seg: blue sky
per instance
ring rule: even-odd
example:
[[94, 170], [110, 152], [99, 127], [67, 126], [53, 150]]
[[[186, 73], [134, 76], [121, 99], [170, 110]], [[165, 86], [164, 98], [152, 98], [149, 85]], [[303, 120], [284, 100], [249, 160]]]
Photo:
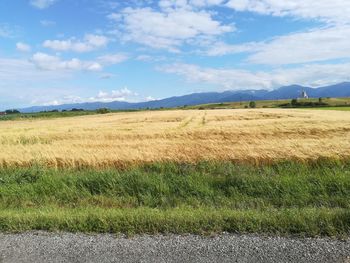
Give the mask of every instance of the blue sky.
[[99, 101], [143, 101], [202, 91], [218, 91], [244, 89], [273, 89], [284, 85], [299, 84], [314, 87], [350, 80], [350, 1], [342, 0], [284, 0], [131, 0], [125, 1], [107, 0], [1, 0], [0, 5], [0, 109], [14, 108], [26, 106]]

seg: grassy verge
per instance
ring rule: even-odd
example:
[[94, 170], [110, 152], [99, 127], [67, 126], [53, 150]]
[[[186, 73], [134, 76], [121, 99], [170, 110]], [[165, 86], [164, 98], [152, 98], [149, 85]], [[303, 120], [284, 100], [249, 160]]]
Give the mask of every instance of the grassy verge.
[[49, 230], [60, 230], [85, 232], [142, 233], [209, 233], [226, 231], [243, 233], [252, 232], [275, 234], [294, 234], [310, 236], [320, 235], [333, 236], [348, 236], [350, 232], [350, 163], [331, 163], [327, 162], [310, 164], [292, 163], [283, 163], [259, 167], [226, 163], [206, 163], [196, 165], [165, 163], [148, 165], [121, 170], [59, 170], [37, 167], [27, 169], [11, 168], [0, 170], [0, 231], [20, 231], [36, 229]]

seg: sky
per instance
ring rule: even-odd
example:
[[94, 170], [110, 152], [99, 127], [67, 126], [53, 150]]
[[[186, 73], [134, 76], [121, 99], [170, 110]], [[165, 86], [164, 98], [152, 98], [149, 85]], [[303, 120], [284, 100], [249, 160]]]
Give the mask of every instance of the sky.
[[67, 103], [125, 101], [135, 102], [151, 100], [197, 92], [254, 89], [274, 89], [282, 86], [296, 84], [312, 87], [324, 86], [350, 80], [350, 1], [344, 0], [178, 0], [0, 0], [0, 110], [38, 105], [55, 105]]

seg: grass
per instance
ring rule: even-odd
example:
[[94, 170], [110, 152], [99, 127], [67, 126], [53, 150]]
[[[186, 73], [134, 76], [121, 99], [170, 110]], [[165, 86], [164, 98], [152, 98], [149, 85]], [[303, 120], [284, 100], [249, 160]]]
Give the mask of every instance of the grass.
[[[204, 110], [215, 109], [242, 109], [250, 106], [249, 105], [250, 101], [242, 101], [240, 102], [233, 102], [215, 103], [205, 104], [192, 106], [188, 106], [185, 108], [192, 109], [200, 109]], [[291, 99], [283, 99], [279, 100], [262, 100], [256, 101], [256, 108], [280, 108], [284, 104], [290, 103]], [[330, 106], [339, 106], [350, 105], [350, 98], [322, 98], [322, 102], [326, 103]], [[311, 98], [307, 99], [298, 99], [299, 102], [317, 102], [320, 100], [317, 98]]]
[[64, 112], [46, 112], [28, 113], [24, 113], [10, 114], [2, 116], [0, 116], [0, 121], [19, 120], [48, 119], [57, 118], [70, 117], [81, 116], [98, 114], [94, 111], [68, 111]]
[[197, 164], [173, 163], [157, 163], [120, 169], [54, 169], [40, 166], [28, 168], [9, 168], [0, 170], [0, 231], [59, 230], [78, 232], [105, 232], [135, 234], [150, 233], [192, 233], [207, 234], [225, 231], [242, 233], [293, 234], [304, 236], [348, 236], [350, 232], [350, 163], [324, 160], [307, 164], [288, 162], [262, 166], [239, 165], [228, 162], [201, 162]]
[[347, 112], [335, 111], [330, 114], [326, 111], [285, 109], [255, 109], [241, 110], [224, 109], [220, 110], [188, 110], [129, 112], [114, 113], [102, 115], [80, 116], [68, 118], [42, 119], [0, 122], [0, 167], [16, 166], [26, 167], [38, 162], [45, 166], [66, 168], [83, 167], [102, 168], [115, 167], [119, 168], [135, 164], [170, 161], [194, 163], [205, 160], [227, 161], [262, 164], [266, 164], [284, 160], [299, 160], [303, 162], [320, 158], [346, 159], [350, 157], [350, 116]]
[[322, 107], [318, 108], [314, 108], [312, 109], [323, 110], [329, 110], [344, 111], [350, 111], [350, 107]]

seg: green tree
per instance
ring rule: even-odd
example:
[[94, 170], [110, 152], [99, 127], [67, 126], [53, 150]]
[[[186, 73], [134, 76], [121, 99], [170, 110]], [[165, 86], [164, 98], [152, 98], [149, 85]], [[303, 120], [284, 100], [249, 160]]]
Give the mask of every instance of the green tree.
[[249, 104], [249, 107], [252, 108], [256, 108], [256, 102], [255, 101], [251, 101]]
[[99, 108], [101, 109], [97, 109], [96, 112], [100, 114], [104, 114], [112, 112], [107, 108]]

